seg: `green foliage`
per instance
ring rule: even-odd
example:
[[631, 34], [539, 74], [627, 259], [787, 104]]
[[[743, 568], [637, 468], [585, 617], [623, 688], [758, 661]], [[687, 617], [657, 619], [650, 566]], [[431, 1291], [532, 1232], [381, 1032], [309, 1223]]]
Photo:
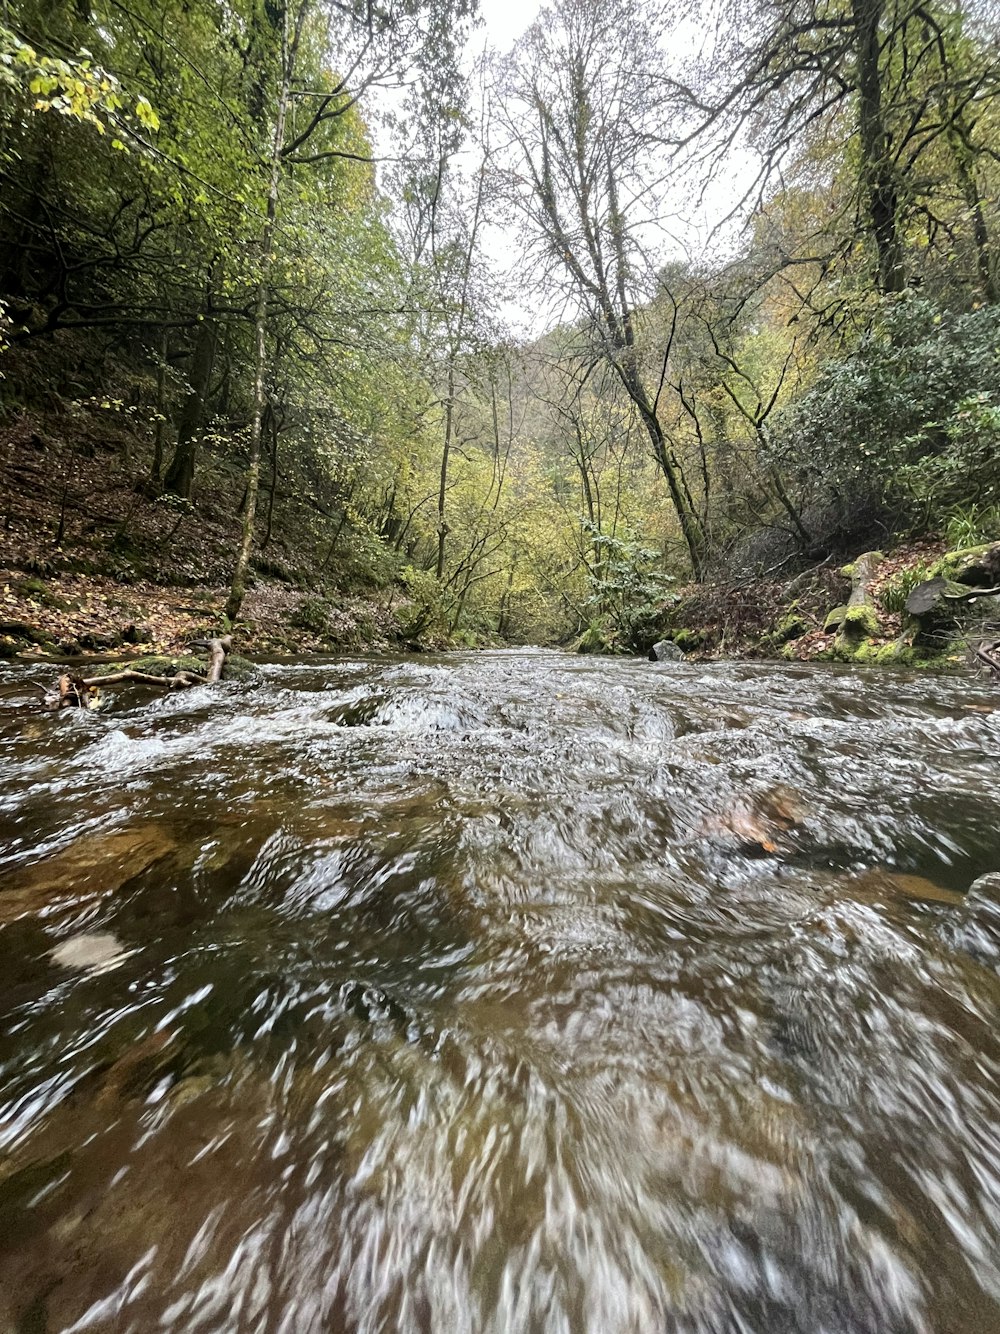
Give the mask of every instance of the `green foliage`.
[[878, 602], [887, 613], [901, 616], [905, 611], [905, 604], [913, 588], [930, 577], [931, 564], [920, 563], [901, 570], [881, 585], [876, 595]]
[[329, 630], [329, 621], [330, 605], [326, 599], [319, 597], [305, 597], [300, 602], [290, 618], [290, 624], [297, 628], [305, 630], [317, 636], [322, 636]]
[[614, 647], [604, 628], [597, 624], [590, 624], [576, 640], [575, 651], [581, 654], [595, 654], [602, 655], [614, 652]]
[[590, 534], [595, 557], [590, 577], [590, 593], [586, 604], [597, 622], [605, 624], [616, 641], [635, 651], [644, 651], [656, 633], [655, 627], [662, 615], [663, 604], [669, 595], [673, 577], [664, 571], [662, 553], [632, 537], [617, 537], [598, 531], [594, 525], [585, 522], [584, 530]]
[[102, 136], [113, 131], [113, 148], [124, 150], [133, 124], [147, 132], [156, 132], [160, 120], [145, 96], [126, 98], [116, 77], [94, 62], [89, 52], [81, 50], [74, 59], [41, 54], [7, 27], [0, 23], [0, 91], [17, 92], [34, 112], [52, 112], [91, 126]]
[[956, 505], [973, 501], [980, 509], [993, 509], [1000, 495], [1000, 307], [986, 306], [958, 315], [914, 295], [885, 303], [875, 324], [846, 359], [826, 363], [814, 387], [777, 421], [769, 436], [775, 457], [820, 480], [826, 488], [864, 494], [900, 508], [905, 521], [919, 528], [943, 524]]
[[946, 513], [944, 529], [949, 545], [959, 549], [968, 548], [1000, 539], [1000, 505], [985, 505], [974, 503], [966, 505], [955, 505]]
[[408, 640], [418, 640], [425, 636], [442, 637], [447, 634], [448, 622], [440, 585], [432, 572], [408, 566], [401, 572], [400, 581], [407, 595], [407, 603], [396, 612], [401, 638]]

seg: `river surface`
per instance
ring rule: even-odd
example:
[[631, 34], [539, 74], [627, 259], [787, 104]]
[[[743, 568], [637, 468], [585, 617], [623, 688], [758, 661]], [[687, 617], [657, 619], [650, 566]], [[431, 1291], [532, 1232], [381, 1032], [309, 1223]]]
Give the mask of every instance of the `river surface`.
[[259, 681], [162, 697], [120, 688], [101, 713], [36, 711], [38, 666], [0, 670], [0, 1332], [64, 1331], [403, 1332], [546, 1334], [986, 1334], [1000, 1329], [1000, 881], [1000, 810], [1000, 698], [985, 681], [828, 668], [617, 662], [532, 651], [264, 666]]

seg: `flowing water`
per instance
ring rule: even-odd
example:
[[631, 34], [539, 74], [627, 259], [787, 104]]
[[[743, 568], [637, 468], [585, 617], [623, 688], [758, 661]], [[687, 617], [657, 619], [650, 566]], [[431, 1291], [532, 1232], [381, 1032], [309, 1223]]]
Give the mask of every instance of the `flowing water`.
[[162, 697], [121, 689], [102, 713], [40, 714], [24, 667], [0, 672], [0, 1331], [48, 1331], [509, 1331], [985, 1334], [1000, 1329], [1000, 877], [1000, 803], [1000, 698], [986, 682], [827, 668], [629, 663], [526, 652], [265, 666], [258, 681]]

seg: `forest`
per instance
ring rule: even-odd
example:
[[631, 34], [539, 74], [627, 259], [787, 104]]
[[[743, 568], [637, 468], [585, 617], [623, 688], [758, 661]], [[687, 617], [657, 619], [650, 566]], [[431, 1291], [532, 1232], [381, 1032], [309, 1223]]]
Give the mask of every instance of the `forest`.
[[823, 614], [847, 593], [840, 566], [868, 550], [889, 553], [880, 608], [894, 630], [908, 591], [947, 552], [1000, 540], [1000, 275], [996, 251], [1000, 178], [1000, 33], [994, 8], [935, 0], [712, 0], [677, 8], [636, 0], [554, 0], [506, 52], [491, 48], [472, 0], [184, 0], [6, 0], [0, 11], [0, 552], [3, 650], [107, 647], [108, 635], [174, 648], [186, 632], [234, 633], [256, 648], [534, 643], [641, 653], [667, 631], [688, 650], [737, 644], [830, 646]]

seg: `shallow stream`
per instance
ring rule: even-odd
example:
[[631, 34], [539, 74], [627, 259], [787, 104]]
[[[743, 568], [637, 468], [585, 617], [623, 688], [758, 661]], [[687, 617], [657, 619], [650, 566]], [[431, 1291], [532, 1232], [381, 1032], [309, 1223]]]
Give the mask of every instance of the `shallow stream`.
[[1000, 695], [987, 682], [802, 666], [647, 664], [528, 652], [265, 666], [258, 681], [161, 697], [123, 688], [102, 713], [36, 711], [38, 668], [0, 667], [0, 1332], [26, 1334], [89, 1330], [490, 1334], [851, 1334], [989, 1334], [1000, 1326], [1000, 876], [1000, 803]]

